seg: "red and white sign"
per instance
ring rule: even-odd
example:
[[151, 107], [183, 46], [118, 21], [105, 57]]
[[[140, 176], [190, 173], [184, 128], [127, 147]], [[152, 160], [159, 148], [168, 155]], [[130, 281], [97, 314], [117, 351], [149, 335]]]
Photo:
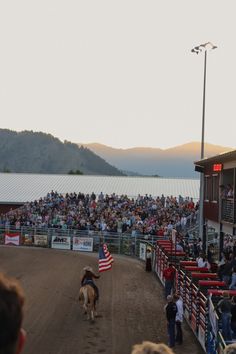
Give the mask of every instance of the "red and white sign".
[[20, 235], [18, 234], [5, 234], [5, 245], [15, 245], [19, 246], [20, 244]]
[[73, 236], [73, 250], [79, 251], [83, 251], [92, 252], [93, 250], [93, 238], [84, 238], [75, 236], [74, 238]]

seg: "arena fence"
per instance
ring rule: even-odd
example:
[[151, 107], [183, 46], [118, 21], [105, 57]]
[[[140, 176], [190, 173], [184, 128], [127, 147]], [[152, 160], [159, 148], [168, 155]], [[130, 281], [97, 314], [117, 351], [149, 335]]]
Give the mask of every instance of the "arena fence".
[[[108, 245], [110, 253], [117, 254], [121, 254], [131, 256], [137, 256], [142, 259], [145, 260], [146, 254], [146, 243], [153, 245], [155, 244], [158, 238], [158, 236], [138, 234], [134, 236], [124, 233], [113, 233], [98, 231], [98, 232], [83, 230], [84, 231], [72, 230], [65, 230], [57, 228], [48, 228], [22, 227], [18, 229], [11, 227], [6, 228], [0, 228], [0, 244], [20, 246], [43, 247], [79, 251], [98, 252], [99, 247], [102, 243], [106, 243]], [[140, 257], [140, 252], [142, 252], [142, 256]]]

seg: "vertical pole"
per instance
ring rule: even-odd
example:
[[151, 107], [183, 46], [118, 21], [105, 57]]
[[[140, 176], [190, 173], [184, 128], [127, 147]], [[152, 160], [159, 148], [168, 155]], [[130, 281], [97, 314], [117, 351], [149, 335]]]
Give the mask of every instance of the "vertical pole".
[[[206, 234], [204, 231], [204, 216], [203, 212], [204, 206], [204, 172], [201, 172], [200, 181], [200, 198], [199, 211], [200, 215], [199, 222], [199, 235], [202, 240], [203, 244], [203, 250], [206, 254], [207, 249]], [[201, 147], [201, 159], [205, 158], [204, 157], [204, 144], [205, 124], [205, 108], [206, 88], [206, 75], [207, 55], [207, 50], [205, 50], [204, 57], [204, 73], [203, 94], [203, 100], [202, 121], [202, 126]]]
[[203, 93], [203, 102], [202, 119], [202, 129], [201, 146], [201, 159], [205, 158], [204, 157], [204, 144], [205, 126], [205, 107], [206, 89], [206, 74], [207, 56], [207, 50], [205, 50], [204, 59], [204, 76]]

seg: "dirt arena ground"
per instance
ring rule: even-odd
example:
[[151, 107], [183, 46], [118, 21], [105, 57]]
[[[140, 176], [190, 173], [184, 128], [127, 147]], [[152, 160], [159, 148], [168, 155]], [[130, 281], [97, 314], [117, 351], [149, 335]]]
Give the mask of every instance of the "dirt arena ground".
[[[166, 322], [163, 308], [165, 304], [163, 296], [163, 288], [154, 274], [144, 272], [144, 264], [137, 260], [121, 256], [114, 256], [115, 261], [112, 271], [101, 273], [101, 277], [97, 282], [101, 296], [98, 311], [99, 316], [93, 324], [86, 320], [77, 301], [82, 268], [86, 265], [90, 265], [97, 271], [97, 255], [59, 250], [32, 248], [21, 248], [0, 246], [0, 270], [16, 278], [21, 282], [26, 294], [26, 299], [24, 327], [27, 332], [27, 340], [24, 354], [100, 354], [130, 354], [132, 346], [145, 340], [167, 343]], [[175, 348], [175, 354], [199, 354], [203, 352], [199, 344], [189, 328], [185, 323], [183, 327], [184, 335], [184, 344]]]

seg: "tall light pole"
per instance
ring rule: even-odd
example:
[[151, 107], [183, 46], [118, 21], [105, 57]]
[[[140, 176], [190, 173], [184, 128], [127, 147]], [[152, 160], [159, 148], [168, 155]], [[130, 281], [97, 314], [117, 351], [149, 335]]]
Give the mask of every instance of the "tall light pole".
[[[204, 149], [205, 145], [204, 146], [205, 130], [205, 108], [206, 86], [206, 79], [207, 57], [207, 53], [210, 49], [211, 50], [218, 48], [210, 42], [208, 42], [195, 47], [190, 51], [197, 54], [204, 52], [204, 71], [203, 92], [203, 96], [202, 117], [202, 124], [201, 145], [201, 159], [204, 159], [204, 153], [205, 153]], [[199, 201], [200, 199], [199, 208], [199, 237], [202, 239], [203, 243], [203, 250], [206, 254], [207, 249], [206, 238], [206, 234], [204, 231], [204, 216], [203, 212], [204, 202], [204, 173], [202, 170], [200, 177], [200, 194]]]

